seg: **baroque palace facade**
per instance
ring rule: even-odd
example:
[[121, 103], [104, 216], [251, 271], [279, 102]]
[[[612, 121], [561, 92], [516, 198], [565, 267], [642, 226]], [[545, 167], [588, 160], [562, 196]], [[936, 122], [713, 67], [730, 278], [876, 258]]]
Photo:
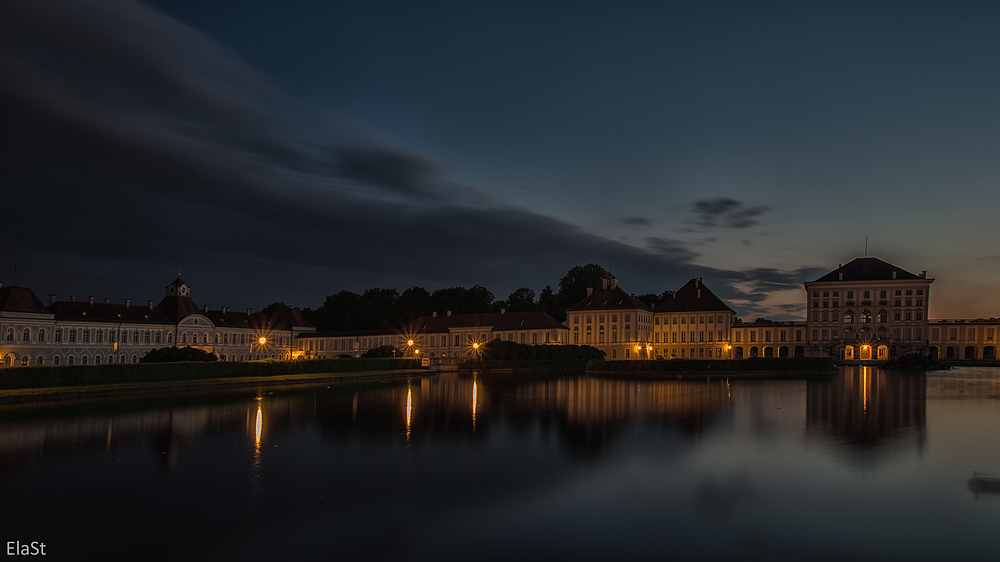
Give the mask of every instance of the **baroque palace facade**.
[[150, 350], [170, 346], [190, 346], [216, 354], [220, 360], [229, 361], [270, 358], [290, 358], [295, 340], [300, 334], [313, 331], [297, 309], [282, 309], [268, 315], [248, 309], [244, 312], [235, 312], [226, 307], [211, 311], [206, 304], [199, 308], [191, 298], [189, 286], [179, 278], [166, 286], [163, 299], [154, 307], [152, 299], [145, 305], [133, 305], [128, 298], [124, 303], [96, 302], [93, 296], [82, 302], [73, 297], [59, 302], [54, 295], [49, 295], [49, 305], [44, 305], [30, 289], [21, 287], [0, 287], [0, 357], [4, 366], [21, 365], [57, 365], [117, 363], [136, 363]]
[[562, 324], [543, 312], [510, 312], [421, 316], [400, 330], [318, 332], [306, 322], [298, 309], [283, 309], [267, 315], [248, 309], [244, 312], [198, 307], [190, 296], [190, 288], [178, 278], [167, 286], [160, 304], [143, 306], [86, 300], [57, 301], [52, 294], [46, 307], [28, 288], [0, 287], [0, 357], [3, 365], [135, 363], [149, 350], [172, 345], [188, 345], [214, 353], [222, 360], [359, 357], [375, 347], [394, 345], [402, 354], [438, 358], [473, 357], [479, 345], [495, 338], [531, 345], [587, 344], [604, 351], [609, 360], [662, 359], [737, 359], [761, 357], [833, 357], [848, 361], [877, 362], [910, 352], [948, 359], [996, 360], [996, 339], [1000, 330], [1000, 319], [928, 320], [931, 280], [924, 271], [917, 275], [877, 258], [857, 258], [804, 285], [807, 316], [803, 322], [739, 321], [734, 310], [695, 277], [652, 308], [624, 291], [614, 277], [603, 280], [601, 289], [589, 289], [585, 298], [567, 309], [567, 320]]

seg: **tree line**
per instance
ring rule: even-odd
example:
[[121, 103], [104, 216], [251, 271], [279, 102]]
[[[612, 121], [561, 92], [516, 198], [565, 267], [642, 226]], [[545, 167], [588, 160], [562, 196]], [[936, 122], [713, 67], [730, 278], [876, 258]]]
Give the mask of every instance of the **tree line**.
[[[362, 293], [343, 291], [327, 296], [323, 304], [316, 309], [306, 308], [302, 311], [305, 318], [320, 331], [369, 330], [388, 330], [399, 329], [418, 317], [437, 312], [442, 315], [449, 311], [455, 314], [498, 312], [502, 309], [510, 311], [541, 311], [547, 313], [560, 322], [566, 319], [566, 309], [586, 297], [587, 287], [600, 288], [603, 279], [611, 275], [601, 265], [591, 264], [574, 266], [559, 280], [557, 292], [548, 284], [538, 293], [527, 287], [518, 288], [509, 294], [506, 299], [498, 299], [484, 286], [442, 288], [431, 292], [422, 287], [409, 288], [400, 293], [395, 289], [370, 288]], [[659, 295], [650, 293], [635, 297], [651, 307], [666, 297], [666, 293]], [[277, 301], [264, 308], [262, 312], [269, 313], [288, 306]]]

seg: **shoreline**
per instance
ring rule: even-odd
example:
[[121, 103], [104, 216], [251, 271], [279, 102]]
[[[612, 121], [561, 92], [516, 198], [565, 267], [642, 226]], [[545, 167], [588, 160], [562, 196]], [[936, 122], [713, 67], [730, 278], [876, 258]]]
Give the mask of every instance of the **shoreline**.
[[413, 376], [437, 376], [436, 372], [423, 369], [399, 369], [384, 371], [366, 371], [339, 373], [304, 373], [259, 377], [227, 377], [183, 380], [179, 381], [159, 381], [47, 387], [0, 390], [0, 405], [37, 401], [55, 401], [69, 399], [177, 392], [181, 393], [190, 391], [277, 386], [385, 378], [403, 378]]

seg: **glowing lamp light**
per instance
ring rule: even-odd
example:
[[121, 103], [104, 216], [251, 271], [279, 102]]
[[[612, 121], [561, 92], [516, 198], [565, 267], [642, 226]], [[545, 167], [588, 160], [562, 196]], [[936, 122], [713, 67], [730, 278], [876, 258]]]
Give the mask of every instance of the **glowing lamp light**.
[[408, 340], [407, 345], [412, 346], [414, 345], [414, 341], [411, 339], [412, 340]]
[[478, 349], [479, 347], [479, 343], [477, 342], [478, 343], [473, 343], [473, 347], [474, 349]]
[[262, 345], [264, 345], [266, 342], [266, 338], [264, 337], [260, 337], [259, 339], [259, 343]]

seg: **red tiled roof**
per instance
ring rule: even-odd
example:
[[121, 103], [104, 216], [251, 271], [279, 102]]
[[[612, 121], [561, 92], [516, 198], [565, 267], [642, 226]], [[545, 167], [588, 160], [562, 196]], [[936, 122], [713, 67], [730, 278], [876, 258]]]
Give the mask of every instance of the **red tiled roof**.
[[12, 286], [0, 288], [0, 311], [8, 312], [35, 313], [47, 314], [49, 312], [42, 303], [29, 288]]
[[[922, 277], [907, 271], [899, 267], [874, 257], [868, 258], [857, 258], [848, 263], [843, 265], [812, 282], [814, 283], [823, 282], [876, 280], [893, 280], [892, 273], [896, 273], [895, 280], [908, 280], [921, 279]], [[843, 279], [840, 278], [843, 273]]]
[[569, 308], [566, 311], [596, 310], [619, 309], [637, 309], [649, 311], [650, 307], [625, 292], [621, 287], [617, 285], [613, 288], [599, 289], [594, 291], [592, 295], [586, 297], [582, 300]]
[[682, 288], [660, 303], [655, 308], [655, 312], [721, 311], [736, 312], [702, 283], [700, 278], [695, 278], [686, 283]]
[[121, 323], [174, 324], [173, 320], [160, 308], [137, 305], [129, 305], [109, 303], [97, 303], [91, 304], [86, 301], [59, 301], [48, 306], [48, 310], [54, 314], [57, 320], [74, 320], [100, 322]]

